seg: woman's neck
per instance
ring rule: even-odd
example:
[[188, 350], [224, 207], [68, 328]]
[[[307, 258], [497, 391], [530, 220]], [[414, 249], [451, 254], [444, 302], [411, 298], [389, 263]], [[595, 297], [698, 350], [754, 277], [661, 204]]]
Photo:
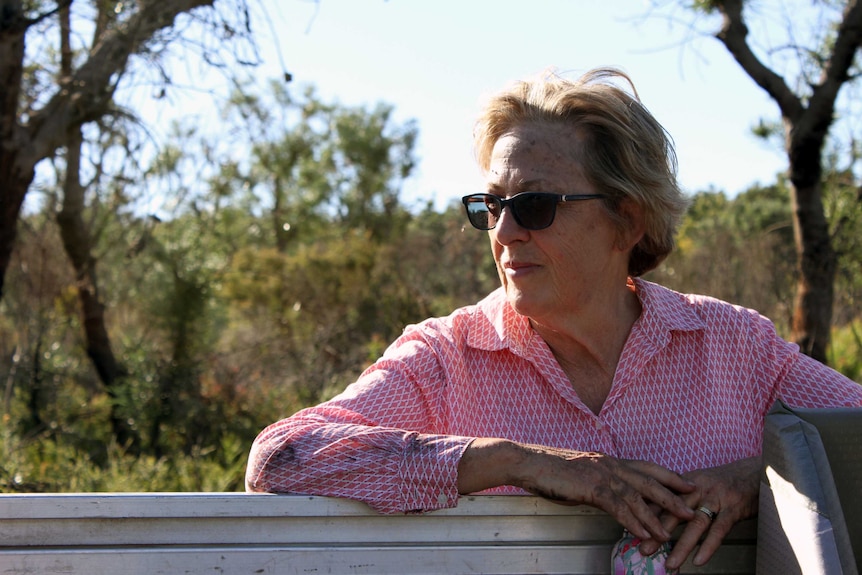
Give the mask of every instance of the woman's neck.
[[576, 310], [564, 317], [554, 318], [554, 322], [531, 321], [535, 330], [546, 342], [581, 398], [597, 414], [610, 389], [620, 356], [633, 326], [642, 311], [633, 283], [627, 283], [624, 288], [593, 302], [586, 309]]

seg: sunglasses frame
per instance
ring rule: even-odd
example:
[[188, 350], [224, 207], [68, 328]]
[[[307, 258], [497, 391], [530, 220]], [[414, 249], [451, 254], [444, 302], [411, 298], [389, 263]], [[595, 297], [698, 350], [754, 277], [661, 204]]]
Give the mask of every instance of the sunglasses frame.
[[[606, 194], [559, 194], [547, 192], [538, 192], [524, 191], [507, 198], [487, 193], [478, 193], [462, 196], [462, 203], [464, 204], [468, 219], [473, 227], [482, 231], [488, 231], [494, 229], [497, 223], [489, 227], [479, 227], [471, 218], [470, 204], [481, 203], [487, 206], [489, 197], [492, 203], [500, 204], [498, 220], [502, 215], [503, 209], [510, 207], [510, 213], [520, 227], [533, 231], [545, 229], [551, 226], [555, 218], [557, 205], [561, 203], [606, 198]], [[515, 203], [519, 197], [524, 200], [526, 195], [533, 196], [541, 196], [556, 200], [553, 204], [549, 221], [545, 226], [533, 227], [524, 225]], [[492, 212], [487, 209], [488, 215]]]

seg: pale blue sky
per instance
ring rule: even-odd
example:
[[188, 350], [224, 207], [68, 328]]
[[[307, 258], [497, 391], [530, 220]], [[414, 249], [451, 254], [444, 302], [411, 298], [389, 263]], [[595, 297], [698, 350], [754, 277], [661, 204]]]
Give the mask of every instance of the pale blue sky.
[[[282, 65], [293, 74], [295, 84], [313, 83], [324, 98], [352, 105], [384, 101], [394, 105], [398, 119], [416, 118], [420, 131], [418, 171], [405, 188], [405, 201], [433, 197], [438, 206], [482, 188], [482, 179], [472, 157], [471, 130], [482, 96], [551, 66], [574, 75], [596, 66], [614, 65], [630, 73], [644, 103], [666, 127], [676, 142], [682, 185], [689, 193], [711, 187], [734, 194], [754, 183], [771, 183], [786, 164], [782, 152], [751, 136], [750, 128], [761, 117], [776, 118], [776, 106], [742, 71], [716, 39], [702, 37], [685, 44], [686, 28], [659, 16], [644, 19], [648, 3], [643, 0], [322, 0], [317, 5], [308, 0], [262, 0], [270, 23], [257, 28], [267, 63], [256, 73], [261, 80], [279, 75]], [[282, 61], [272, 47], [275, 36]]]

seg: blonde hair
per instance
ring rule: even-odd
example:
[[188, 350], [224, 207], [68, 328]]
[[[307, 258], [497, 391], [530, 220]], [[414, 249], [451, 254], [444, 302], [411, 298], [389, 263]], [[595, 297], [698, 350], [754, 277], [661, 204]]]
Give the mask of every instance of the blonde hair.
[[[629, 262], [629, 275], [639, 276], [658, 266], [673, 249], [676, 229], [688, 203], [676, 180], [677, 161], [672, 139], [663, 127], [641, 103], [633, 83], [627, 74], [614, 68], [598, 68], [588, 72], [575, 81], [566, 80], [552, 71], [544, 73], [538, 79], [518, 82], [510, 88], [491, 97], [475, 125], [474, 144], [477, 160], [483, 172], [487, 173], [494, 145], [500, 137], [519, 125], [549, 123], [578, 129], [585, 139], [581, 154], [581, 166], [587, 178], [597, 191], [607, 195], [603, 205], [620, 230], [631, 224], [623, 208], [624, 199], [634, 202], [643, 214], [645, 234], [632, 251]], [[627, 83], [631, 92], [616, 86], [615, 81]]]

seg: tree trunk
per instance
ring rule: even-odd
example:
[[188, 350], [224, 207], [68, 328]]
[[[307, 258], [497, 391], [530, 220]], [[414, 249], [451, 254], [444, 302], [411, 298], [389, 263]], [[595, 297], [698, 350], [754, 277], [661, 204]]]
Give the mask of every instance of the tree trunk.
[[823, 88], [816, 88], [807, 108], [793, 116], [785, 115], [786, 152], [788, 156], [795, 243], [799, 276], [794, 304], [791, 339], [799, 345], [802, 352], [823, 363], [827, 363], [827, 350], [830, 342], [837, 257], [832, 246], [832, 240], [822, 201], [823, 173], [823, 149], [833, 120], [835, 91], [831, 92]]
[[[81, 314], [88, 355], [112, 401], [111, 410], [112, 429], [120, 445], [134, 447], [137, 443], [135, 434], [121, 414], [118, 389], [125, 373], [113, 353], [105, 321], [104, 306], [100, 299], [96, 269], [97, 262], [93, 254], [91, 235], [83, 217], [85, 206], [85, 190], [80, 178], [83, 137], [80, 125], [69, 129], [66, 144], [66, 171], [63, 186], [62, 208], [56, 217], [65, 251], [75, 269], [77, 290], [81, 309]], [[61, 42], [61, 83], [66, 82], [72, 77], [72, 62], [70, 6], [64, 6], [59, 9]]]
[[34, 171], [22, 174], [16, 165], [14, 152], [6, 153], [0, 152], [0, 300], [3, 296], [5, 273], [10, 263], [17, 235], [17, 223], [26, 193], [35, 175]]
[[17, 222], [26, 192], [35, 175], [32, 167], [22, 169], [18, 162], [18, 144], [20, 137], [17, 117], [23, 70], [26, 26], [20, 1], [1, 0], [0, 5], [0, 299], [2, 299], [5, 273], [11, 260], [17, 229]]
[[276, 243], [276, 247], [279, 253], [283, 254], [287, 251], [290, 235], [290, 228], [285, 228], [285, 211], [284, 206], [285, 195], [282, 186], [282, 180], [280, 176], [276, 175], [273, 182], [273, 198], [274, 204], [271, 214]]
[[131, 54], [139, 52], [158, 31], [172, 26], [177, 15], [202, 6], [212, 5], [214, 0], [151, 0], [134, 3], [139, 9], [122, 24], [105, 32], [84, 64], [76, 70], [71, 80], [59, 86], [45, 106], [37, 110], [27, 110], [26, 126], [19, 123], [20, 96], [27, 29], [33, 22], [25, 18], [21, 0], [0, 0], [0, 298], [2, 298], [4, 280], [16, 239], [17, 223], [26, 193], [34, 178], [34, 168], [38, 162], [53, 155], [58, 148], [64, 145], [69, 130], [100, 118], [109, 111], [118, 78], [122, 76]]
[[81, 310], [82, 323], [86, 341], [86, 350], [108, 394], [112, 398], [111, 415], [112, 429], [119, 444], [135, 450], [138, 443], [137, 437], [122, 414], [122, 407], [117, 400], [120, 396], [119, 389], [126, 374], [113, 353], [105, 321], [104, 307], [99, 294], [96, 270], [97, 261], [92, 254], [92, 239], [83, 218], [85, 190], [80, 181], [80, 162], [82, 139], [80, 127], [70, 131], [66, 157], [66, 174], [64, 183], [62, 209], [56, 217], [64, 248], [76, 272], [76, 284]]
[[794, 221], [799, 277], [794, 305], [791, 339], [798, 343], [802, 352], [824, 363], [827, 361], [827, 350], [830, 340], [834, 293], [834, 283], [837, 263], [822, 205], [820, 185], [800, 187], [794, 184], [792, 190]]

